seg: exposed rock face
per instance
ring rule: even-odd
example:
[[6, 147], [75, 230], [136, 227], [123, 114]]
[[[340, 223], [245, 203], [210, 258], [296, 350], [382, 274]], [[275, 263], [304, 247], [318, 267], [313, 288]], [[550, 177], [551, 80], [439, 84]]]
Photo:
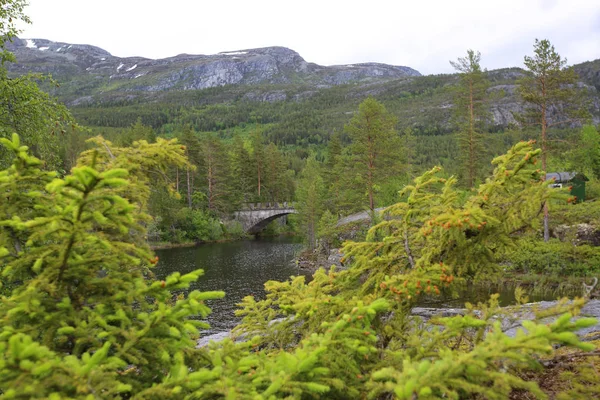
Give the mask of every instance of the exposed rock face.
[[[371, 63], [326, 67], [307, 62], [295, 51], [282, 47], [272, 47], [225, 52], [213, 55], [192, 55], [184, 54], [168, 58], [155, 60], [139, 57], [119, 58], [98, 47], [55, 42], [43, 39], [16, 39], [8, 48], [16, 54], [18, 63], [9, 67], [12, 72], [33, 72], [50, 73], [56, 76], [65, 75], [86, 75], [108, 80], [108, 84], [126, 91], [195, 90], [227, 85], [235, 85], [304, 83], [319, 86], [329, 86], [373, 79], [420, 76], [420, 72], [408, 67]], [[282, 100], [277, 98], [258, 99], [268, 101]]]
[[[523, 322], [534, 319], [535, 317], [534, 309], [541, 311], [554, 307], [558, 305], [558, 301], [541, 301], [543, 302], [525, 304], [521, 306], [514, 306], [506, 307], [506, 309], [510, 309], [512, 317], [508, 318], [504, 316], [499, 318], [502, 330], [508, 337], [515, 337], [520, 330], [524, 330]], [[581, 315], [571, 319], [574, 321], [582, 317], [597, 318], [597, 324], [579, 330], [575, 333], [584, 341], [593, 340], [597, 339], [600, 332], [600, 300], [590, 300], [581, 310]], [[450, 308], [437, 308], [415, 307], [411, 309], [411, 315], [421, 317], [426, 320], [436, 317], [452, 317], [466, 314], [466, 309]], [[219, 342], [227, 338], [232, 338], [231, 331], [227, 331], [205, 336], [197, 340], [197, 348], [205, 347], [211, 342]], [[545, 323], [551, 323], [556, 320], [556, 317], [547, 317], [540, 322]], [[274, 319], [271, 323], [278, 323], [283, 319]], [[238, 337], [237, 339], [243, 341], [244, 337]]]
[[[139, 57], [119, 58], [98, 47], [54, 42], [43, 39], [16, 40], [7, 47], [17, 56], [18, 64], [8, 64], [9, 72], [16, 75], [30, 72], [51, 73], [61, 85], [51, 93], [72, 107], [106, 103], [120, 104], [135, 101], [142, 103], [156, 100], [173, 92], [222, 87], [223, 97], [215, 96], [216, 102], [235, 102], [239, 100], [254, 102], [302, 102], [334, 86], [353, 83], [344, 89], [346, 98], [362, 99], [368, 96], [391, 98], [398, 97], [417, 98], [429, 90], [434, 90], [426, 101], [422, 101], [420, 110], [404, 116], [404, 123], [418, 130], [426, 125], [447, 133], [453, 131], [452, 116], [454, 107], [449, 89], [459, 82], [457, 74], [440, 76], [428, 81], [429, 77], [419, 78], [420, 73], [408, 67], [371, 63], [331, 66], [322, 66], [305, 61], [297, 52], [284, 47], [272, 47], [225, 52], [212, 55], [195, 55], [183, 54], [168, 58], [155, 60]], [[523, 114], [524, 106], [517, 89], [517, 80], [525, 75], [525, 70], [518, 68], [505, 68], [486, 72], [489, 81], [491, 130], [501, 130], [517, 124], [514, 115]], [[600, 60], [574, 65], [575, 71], [581, 75], [580, 87], [587, 91], [593, 123], [600, 123]], [[550, 109], [550, 117], [559, 110]], [[571, 122], [572, 127], [579, 126], [577, 122]]]
[[600, 230], [595, 226], [585, 223], [572, 226], [564, 225], [560, 225], [553, 229], [553, 235], [563, 241], [570, 239], [574, 241], [576, 245], [583, 244], [587, 244], [595, 246], [600, 246]]

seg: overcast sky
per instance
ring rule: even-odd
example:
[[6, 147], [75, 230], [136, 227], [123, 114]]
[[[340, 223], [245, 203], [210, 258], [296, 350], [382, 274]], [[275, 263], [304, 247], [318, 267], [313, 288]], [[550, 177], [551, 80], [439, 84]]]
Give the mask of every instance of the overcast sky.
[[521, 66], [524, 54], [531, 54], [535, 38], [548, 38], [571, 64], [600, 58], [600, 0], [361, 0], [318, 0], [207, 0], [29, 0], [30, 5], [26, 11], [34, 24], [25, 27], [22, 38], [41, 38], [71, 43], [96, 45], [119, 57], [134, 56], [161, 58], [183, 53], [196, 54], [213, 54], [218, 52], [269, 46], [285, 46], [297, 51], [305, 60], [323, 65], [375, 62], [409, 66], [425, 74], [453, 72], [448, 61], [464, 55], [469, 48], [482, 52], [482, 67], [490, 69], [509, 66]]

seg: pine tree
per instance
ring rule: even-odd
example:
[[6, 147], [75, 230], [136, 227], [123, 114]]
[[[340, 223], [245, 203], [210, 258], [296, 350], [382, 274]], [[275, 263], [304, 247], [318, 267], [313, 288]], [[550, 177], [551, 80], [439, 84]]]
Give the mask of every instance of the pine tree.
[[148, 143], [152, 143], [156, 141], [156, 136], [152, 128], [143, 124], [141, 117], [138, 117], [135, 123], [130, 126], [130, 128], [121, 134], [118, 139], [118, 144], [122, 147], [126, 147], [130, 146], [135, 141], [145, 139]]
[[360, 104], [358, 112], [345, 127], [345, 131], [350, 137], [352, 141], [349, 147], [354, 174], [360, 186], [359, 190], [366, 194], [368, 199], [367, 206], [372, 215], [377, 205], [376, 194], [378, 185], [387, 177], [393, 175], [397, 172], [403, 156], [403, 151], [395, 127], [398, 120], [387, 111], [383, 105], [373, 98], [369, 97]]
[[[585, 117], [587, 113], [581, 102], [581, 98], [577, 92], [577, 76], [572, 68], [566, 68], [567, 60], [562, 58], [548, 40], [536, 40], [534, 46], [534, 57], [525, 56], [524, 63], [527, 69], [527, 75], [518, 82], [520, 94], [525, 104], [526, 108], [524, 115], [517, 116], [523, 123], [540, 127], [541, 149], [541, 164], [542, 170], [547, 171], [547, 160], [549, 148], [548, 130], [553, 127], [571, 123], [579, 120]], [[544, 204], [544, 240], [549, 241], [549, 211], [548, 204]]]
[[342, 155], [343, 143], [342, 145], [341, 135], [338, 131], [334, 131], [330, 138], [328, 143], [327, 150], [326, 169], [329, 171], [333, 171], [337, 162], [338, 158]]
[[266, 162], [265, 149], [264, 143], [261, 131], [257, 127], [252, 135], [252, 147], [253, 151], [252, 156], [252, 160], [254, 165], [256, 182], [256, 194], [260, 202], [261, 196], [261, 191], [263, 183], [265, 166]]
[[342, 161], [342, 155], [343, 147], [340, 132], [334, 131], [330, 138], [327, 149], [327, 156], [325, 164], [325, 169], [327, 173], [324, 174], [324, 181], [327, 191], [327, 195], [325, 201], [325, 206], [332, 212], [336, 213], [341, 211], [342, 179], [343, 172], [341, 167]]
[[230, 150], [230, 175], [231, 173], [230, 179], [232, 183], [231, 187], [232, 193], [232, 200], [234, 208], [239, 207], [243, 203], [249, 202], [252, 197], [254, 187], [253, 184], [253, 170], [250, 155], [241, 136], [235, 136], [233, 144]]
[[299, 214], [300, 221], [304, 235], [310, 251], [314, 251], [316, 246], [318, 226], [323, 210], [325, 187], [321, 173], [321, 169], [319, 163], [313, 154], [307, 161], [307, 164], [302, 173], [298, 184], [296, 208]]
[[203, 167], [202, 175], [205, 182], [206, 192], [206, 196], [208, 203], [207, 210], [218, 213], [222, 213], [227, 211], [229, 202], [228, 198], [229, 194], [229, 182], [230, 174], [227, 154], [222, 142], [215, 134], [209, 134], [204, 141], [202, 145]]
[[268, 194], [268, 198], [271, 202], [286, 201], [286, 173], [287, 169], [281, 153], [275, 144], [271, 142], [265, 149], [265, 161], [263, 185]]
[[417, 169], [416, 160], [416, 139], [414, 134], [414, 130], [410, 127], [406, 127], [402, 132], [402, 141], [405, 154], [407, 175], [409, 179], [413, 179]]
[[133, 184], [122, 188], [119, 194], [138, 206], [141, 211], [146, 211], [152, 187], [163, 187], [174, 196], [179, 196], [174, 190], [174, 186], [169, 176], [169, 172], [174, 167], [194, 170], [195, 166], [191, 165], [186, 158], [186, 147], [181, 145], [177, 140], [168, 140], [158, 137], [156, 143], [149, 143], [144, 140], [140, 140], [133, 143], [132, 147], [121, 147], [115, 146], [109, 141], [100, 136], [87, 140], [92, 148], [83, 152], [76, 163], [78, 167], [95, 165], [96, 169], [103, 171], [110, 168], [123, 168], [129, 171], [129, 181]]
[[[204, 161], [202, 145], [191, 125], [185, 125], [177, 136], [181, 144], [185, 146], [185, 155], [191, 165], [187, 165], [185, 168], [186, 173], [185, 178], [186, 178], [187, 200], [188, 208], [193, 208], [193, 197], [195, 172], [204, 167], [203, 163]], [[176, 170], [177, 187], [179, 187], [179, 169]]]
[[468, 49], [466, 57], [462, 57], [449, 63], [460, 73], [460, 83], [455, 94], [455, 118], [460, 130], [458, 137], [462, 167], [469, 188], [473, 187], [481, 169], [481, 162], [484, 152], [483, 137], [481, 131], [487, 117], [487, 90], [489, 84], [480, 66], [481, 54]]

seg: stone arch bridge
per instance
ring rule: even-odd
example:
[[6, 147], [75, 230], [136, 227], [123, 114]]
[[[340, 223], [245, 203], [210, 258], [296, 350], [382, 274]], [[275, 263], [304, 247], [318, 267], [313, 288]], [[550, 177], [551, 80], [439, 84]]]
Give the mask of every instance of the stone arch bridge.
[[271, 221], [290, 214], [296, 214], [297, 212], [294, 207], [293, 203], [284, 202], [282, 203], [251, 203], [245, 204], [241, 210], [234, 212], [234, 218], [241, 223], [245, 233], [254, 234], [261, 232]]

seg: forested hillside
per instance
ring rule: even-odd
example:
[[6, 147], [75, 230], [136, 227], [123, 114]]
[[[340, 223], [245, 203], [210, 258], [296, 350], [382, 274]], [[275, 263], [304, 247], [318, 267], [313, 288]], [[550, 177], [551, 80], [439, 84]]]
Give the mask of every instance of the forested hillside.
[[[61, 135], [44, 144], [55, 149], [54, 156], [65, 172], [73, 167], [80, 152], [90, 147], [85, 140], [99, 134], [116, 146], [130, 146], [140, 138], [153, 143], [157, 137], [176, 138], [185, 146], [193, 168], [165, 170], [167, 185], [155, 189], [150, 201], [150, 211], [156, 218], [149, 237], [157, 241], [213, 240], [223, 237], [217, 221], [245, 203], [256, 201], [288, 201], [296, 199], [296, 191], [309, 156], [328, 167], [324, 172], [328, 212], [338, 216], [365, 209], [358, 177], [351, 169], [356, 142], [349, 127], [365, 99], [375, 99], [394, 122], [396, 169], [372, 189], [378, 199], [367, 207], [386, 205], [398, 200], [398, 190], [416, 174], [434, 165], [442, 165], [448, 175], [457, 175], [471, 186], [491, 170], [489, 162], [517, 142], [538, 137], [535, 128], [521, 119], [527, 108], [520, 91], [520, 82], [530, 74], [526, 69], [510, 68], [491, 71], [481, 70], [482, 89], [478, 95], [482, 103], [477, 118], [477, 144], [462, 136], [466, 122], [461, 114], [467, 104], [461, 98], [462, 73], [459, 68], [456, 74], [422, 76], [411, 68], [372, 64], [323, 67], [307, 62], [294, 51], [279, 47], [245, 50], [208, 56], [183, 55], [167, 59], [118, 58], [97, 47], [53, 42], [41, 39], [27, 40], [16, 39], [7, 47], [16, 53], [17, 62], [8, 64], [8, 76], [19, 76], [26, 72], [51, 73], [55, 80], [39, 79], [44, 75], [32, 76], [47, 92], [65, 102], [78, 125], [75, 129], [61, 129]], [[574, 66], [581, 109], [587, 111], [585, 118], [572, 119], [551, 129], [551, 168], [569, 169], [577, 157], [572, 146], [581, 142], [580, 126], [600, 121], [600, 95], [597, 87], [600, 65], [595, 61]], [[548, 109], [549, 118], [561, 116], [562, 106], [558, 104]], [[229, 235], [239, 235], [238, 228], [228, 227]], [[173, 199], [169, 191], [177, 193], [182, 200]]]

